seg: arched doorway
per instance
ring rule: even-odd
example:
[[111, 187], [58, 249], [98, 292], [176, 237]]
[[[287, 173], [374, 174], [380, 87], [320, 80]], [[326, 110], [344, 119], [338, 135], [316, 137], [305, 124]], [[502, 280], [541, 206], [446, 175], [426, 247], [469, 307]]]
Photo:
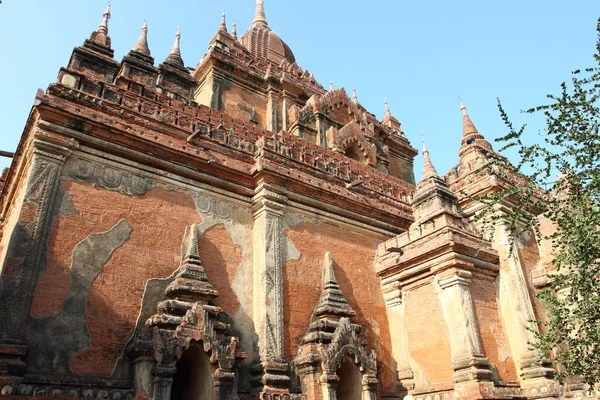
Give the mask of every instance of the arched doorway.
[[346, 356], [344, 361], [337, 372], [339, 379], [336, 392], [338, 400], [362, 400], [362, 375], [358, 368], [350, 356]]
[[176, 364], [177, 372], [174, 377], [171, 394], [171, 400], [214, 400], [214, 380], [213, 375], [215, 368], [210, 363], [207, 355], [198, 344], [193, 344], [184, 352]]

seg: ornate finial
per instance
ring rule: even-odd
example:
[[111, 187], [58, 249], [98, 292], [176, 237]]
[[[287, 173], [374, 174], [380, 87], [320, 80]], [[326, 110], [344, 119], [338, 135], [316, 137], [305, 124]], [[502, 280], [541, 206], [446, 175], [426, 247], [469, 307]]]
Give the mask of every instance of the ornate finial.
[[171, 51], [165, 60], [165, 63], [184, 68], [184, 63], [181, 57], [180, 44], [181, 33], [180, 32], [180, 27], [178, 27], [175, 40], [173, 47]]
[[333, 82], [331, 81], [330, 80], [330, 85], [329, 90], [331, 90], [329, 91], [334, 90]]
[[221, 20], [221, 25], [220, 23], [219, 31], [222, 31], [227, 32], [226, 21], [226, 16], [225, 12], [223, 12]]
[[231, 34], [234, 39], [237, 39], [237, 27], [235, 22], [234, 21], [232, 28], [232, 32]]
[[255, 12], [255, 16], [252, 24], [263, 24], [267, 26], [268, 26], [267, 20], [266, 19], [264, 5], [264, 1], [262, 0], [257, 0], [256, 8]]
[[180, 28], [179, 26], [176, 35], [176, 37], [173, 48], [172, 49], [170, 53], [172, 55], [179, 55], [180, 57], [180, 41], [181, 35]]
[[391, 112], [390, 112], [388, 103], [387, 98], [384, 98], [385, 114], [387, 115], [391, 115]]
[[110, 8], [110, 2], [108, 2], [107, 8], [103, 14], [103, 18], [99, 27], [97, 31], [102, 34], [107, 35], [108, 33], [108, 21], [111, 17]]
[[326, 252], [325, 254], [323, 267], [322, 280], [322, 288], [328, 288], [332, 284], [338, 284], [334, 272], [334, 264], [330, 252]]
[[324, 259], [322, 281], [322, 289], [320, 298], [314, 311], [314, 316], [318, 317], [329, 316], [337, 316], [350, 317], [356, 315], [347, 301], [338, 284], [334, 271], [334, 264], [330, 253], [326, 252]]
[[359, 103], [358, 102], [358, 99], [356, 90], [354, 87], [352, 91], [353, 95], [352, 99], [355, 104]]
[[141, 34], [137, 42], [133, 47], [132, 50], [134, 50], [150, 56], [151, 54], [150, 50], [148, 46], [148, 39], [147, 41], [148, 28], [147, 23], [144, 19], [144, 23], [142, 29]]
[[467, 111], [465, 105], [464, 105], [460, 96], [458, 96], [458, 97], [460, 104], [460, 108], [463, 115], [467, 115]]
[[170, 283], [165, 292], [168, 298], [183, 299], [186, 301], [203, 301], [207, 303], [217, 297], [218, 293], [209, 282], [200, 258], [198, 245], [199, 235], [197, 224], [186, 228], [182, 248], [182, 260], [174, 281]]
[[438, 176], [437, 172], [430, 159], [429, 152], [425, 144], [425, 142], [423, 136], [422, 137], [423, 154], [424, 162], [423, 171], [421, 180], [423, 180], [430, 177], [436, 177]]

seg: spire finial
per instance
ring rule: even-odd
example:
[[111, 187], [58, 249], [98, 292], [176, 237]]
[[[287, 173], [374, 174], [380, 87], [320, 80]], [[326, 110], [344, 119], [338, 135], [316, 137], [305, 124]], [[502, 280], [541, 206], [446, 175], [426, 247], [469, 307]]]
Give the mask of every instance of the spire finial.
[[337, 283], [337, 281], [334, 272], [334, 264], [330, 252], [325, 252], [322, 280], [322, 289], [327, 288], [332, 283]]
[[237, 39], [237, 27], [235, 22], [234, 21], [232, 28], [232, 32], [231, 34], [234, 39]]
[[423, 171], [421, 180], [423, 180], [430, 177], [436, 177], [438, 176], [437, 172], [430, 159], [429, 151], [428, 150], [425, 144], [424, 137], [422, 136], [423, 156], [424, 160]]
[[257, 0], [256, 8], [255, 12], [255, 16], [252, 24], [263, 24], [267, 26], [269, 26], [268, 25], [265, 14], [264, 4], [264, 0]]
[[111, 17], [110, 6], [110, 2], [108, 2], [107, 8], [103, 14], [103, 18], [100, 25], [99, 24], [98, 32], [103, 34], [106, 35], [108, 34], [108, 21]]
[[226, 14], [227, 13], [223, 12], [221, 20], [221, 25], [220, 23], [219, 31], [222, 31], [227, 32], [226, 19]]
[[181, 36], [180, 27], [178, 27], [174, 44], [172, 49], [170, 53], [170, 55], [176, 55], [180, 56], [181, 55], [180, 50], [180, 40]]
[[460, 96], [458, 96], [458, 97], [460, 104], [460, 108], [463, 115], [463, 116], [467, 115], [467, 111], [465, 105], [464, 105]]
[[173, 47], [171, 51], [165, 60], [165, 63], [184, 68], [184, 63], [181, 57], [180, 44], [181, 33], [180, 32], [180, 27], [178, 27]]
[[384, 98], [385, 113], [387, 117], [388, 116], [391, 115], [391, 114], [388, 103], [387, 98]]
[[330, 85], [329, 90], [331, 90], [329, 91], [334, 90], [333, 82], [331, 81], [330, 80]]
[[355, 104], [359, 103], [358, 102], [358, 99], [356, 90], [357, 89], [353, 88], [352, 93], [353, 93], [353, 97], [352, 99]]
[[141, 34], [136, 44], [133, 46], [132, 50], [134, 50], [150, 56], [151, 54], [150, 50], [148, 46], [147, 33], [148, 35], [148, 26], [146, 20], [144, 20], [144, 23], [141, 32]]

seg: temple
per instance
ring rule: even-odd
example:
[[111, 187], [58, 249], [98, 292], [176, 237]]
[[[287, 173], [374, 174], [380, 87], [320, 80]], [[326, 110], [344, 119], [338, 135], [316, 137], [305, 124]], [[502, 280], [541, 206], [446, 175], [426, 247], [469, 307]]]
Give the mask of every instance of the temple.
[[[413, 160], [419, 152], [409, 142], [387, 104], [381, 121], [361, 105], [355, 90], [322, 86], [269, 25], [262, 0], [257, 0], [254, 22], [239, 38], [236, 25], [229, 28], [224, 14], [202, 60], [188, 69], [181, 54], [179, 29], [168, 57], [158, 64], [152, 56], [146, 22], [130, 51], [118, 62], [111, 47], [109, 7], [104, 13], [99, 27], [77, 48], [48, 89], [38, 91], [9, 171], [3, 175], [0, 202], [0, 398], [111, 399], [297, 400], [454, 399], [550, 399], [584, 395], [581, 385], [560, 385], [555, 379], [555, 368], [528, 347], [545, 312], [534, 293], [548, 283], [552, 247], [531, 235], [515, 238], [515, 251], [509, 252], [509, 235], [500, 227], [492, 240], [485, 239], [473, 216], [484, 206], [476, 200], [506, 184], [494, 173], [477, 173], [489, 160], [501, 157], [475, 126], [461, 102], [464, 132], [457, 132], [458, 164], [444, 175], [438, 174], [423, 144], [424, 169], [420, 183], [414, 181]], [[498, 213], [510, 213], [514, 204], [498, 204]]]

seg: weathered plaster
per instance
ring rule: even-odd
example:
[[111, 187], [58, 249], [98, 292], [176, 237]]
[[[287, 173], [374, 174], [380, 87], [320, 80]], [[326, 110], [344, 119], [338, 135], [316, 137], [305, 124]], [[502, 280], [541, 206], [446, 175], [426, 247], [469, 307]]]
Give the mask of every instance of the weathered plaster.
[[61, 313], [54, 317], [29, 320], [27, 332], [27, 337], [29, 348], [29, 354], [35, 355], [28, 360], [31, 369], [39, 371], [50, 371], [66, 373], [70, 372], [70, 361], [74, 354], [89, 347], [91, 339], [85, 320], [87, 300], [92, 283], [116, 249], [120, 247], [130, 236], [132, 229], [131, 225], [125, 220], [121, 220], [107, 232], [90, 235], [76, 246], [73, 255], [71, 267], [71, 285]]

